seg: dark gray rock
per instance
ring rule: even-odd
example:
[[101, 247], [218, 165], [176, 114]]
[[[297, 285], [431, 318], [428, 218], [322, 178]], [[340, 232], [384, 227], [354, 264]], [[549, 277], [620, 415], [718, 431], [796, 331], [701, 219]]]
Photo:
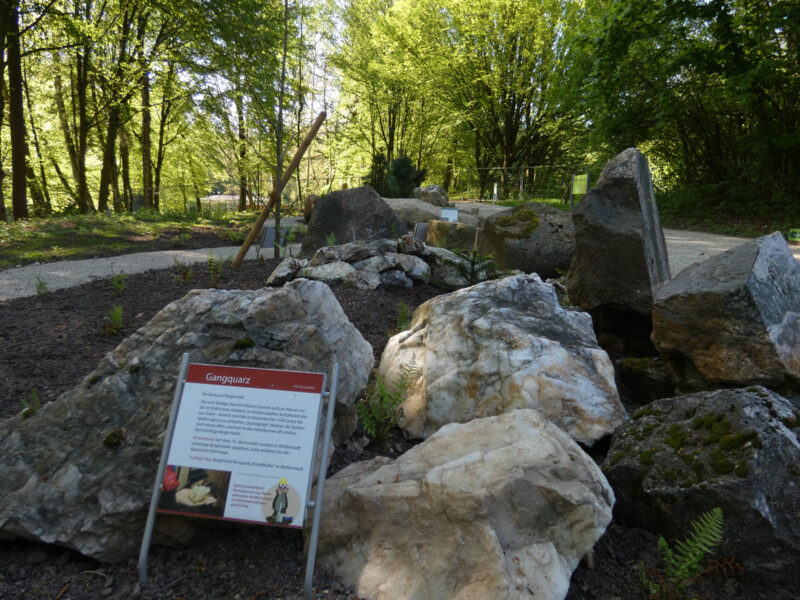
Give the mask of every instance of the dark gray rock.
[[685, 538], [691, 520], [714, 507], [722, 508], [725, 523], [724, 543], [718, 555], [736, 557], [750, 575], [765, 578], [775, 584], [796, 585], [800, 582], [800, 457], [800, 414], [788, 400], [762, 387], [751, 387], [700, 393], [659, 400], [638, 411], [615, 432], [603, 469], [616, 494], [615, 517], [628, 524], [638, 526], [670, 538]]
[[304, 255], [310, 255], [314, 250], [328, 245], [328, 237], [333, 233], [336, 245], [359, 240], [370, 240], [386, 238], [397, 238], [406, 233], [407, 229], [406, 225], [380, 196], [369, 186], [336, 191], [321, 197], [314, 207], [312, 216], [303, 239], [301, 251]]
[[577, 206], [573, 214], [575, 226], [575, 250], [567, 279], [570, 301], [593, 314], [599, 309], [608, 308], [650, 315], [655, 288], [669, 280], [670, 274], [666, 244], [660, 223], [653, 185], [646, 158], [634, 148], [629, 148], [610, 161], [601, 174], [595, 187], [587, 193]]
[[[19, 415], [0, 423], [0, 482], [3, 492], [0, 501], [0, 537], [15, 536], [65, 546], [102, 561], [117, 562], [135, 555], [140, 543], [183, 352], [189, 352], [192, 362], [322, 372], [329, 371], [335, 359], [340, 365], [336, 431], [339, 439], [351, 434], [355, 427], [355, 403], [366, 384], [373, 362], [372, 349], [347, 318], [330, 289], [319, 281], [295, 280], [281, 288], [246, 291], [197, 290], [172, 303], [110, 353], [77, 387], [37, 410], [29, 419]], [[170, 535], [161, 527], [170, 521], [159, 519], [157, 535]], [[253, 343], [236, 343], [249, 338]]]
[[428, 186], [415, 188], [412, 193], [414, 197], [434, 206], [447, 207], [449, 203], [447, 192], [440, 185], [430, 185]]
[[750, 241], [685, 269], [658, 291], [653, 311], [653, 342], [672, 365], [686, 387], [761, 384], [787, 390], [798, 389], [800, 382], [800, 267], [780, 232]]
[[499, 269], [517, 269], [527, 273], [535, 272], [544, 278], [557, 276], [559, 272], [569, 269], [575, 246], [575, 228], [570, 214], [546, 205], [535, 203], [528, 203], [491, 216], [485, 222], [480, 240], [479, 251], [485, 255], [491, 254]]

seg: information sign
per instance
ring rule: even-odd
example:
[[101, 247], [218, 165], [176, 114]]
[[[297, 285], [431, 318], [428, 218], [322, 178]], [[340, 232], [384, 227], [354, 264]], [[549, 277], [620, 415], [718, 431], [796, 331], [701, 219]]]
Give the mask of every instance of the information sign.
[[588, 180], [589, 176], [587, 172], [583, 174], [577, 174], [573, 176], [572, 189], [572, 195], [582, 195], [586, 193], [588, 186]]
[[453, 222], [458, 222], [458, 209], [454, 208], [441, 208], [440, 218], [442, 221]]
[[158, 506], [159, 512], [302, 528], [310, 490], [313, 458], [321, 408], [324, 379], [323, 374], [197, 364], [190, 364], [180, 399]]

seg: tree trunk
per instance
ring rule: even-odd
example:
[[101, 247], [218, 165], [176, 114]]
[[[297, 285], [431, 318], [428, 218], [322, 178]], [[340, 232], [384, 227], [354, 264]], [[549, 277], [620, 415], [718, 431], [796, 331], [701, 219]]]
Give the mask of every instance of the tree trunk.
[[[31, 130], [31, 134], [33, 140], [38, 162], [40, 181], [41, 185], [36, 185], [35, 175], [32, 170], [28, 175], [30, 192], [33, 200], [34, 210], [35, 216], [40, 217], [46, 216], [52, 214], [52, 204], [49, 192], [43, 158], [32, 110], [29, 89], [27, 81], [27, 77], [23, 68], [23, 86]], [[33, 177], [35, 188], [30, 187], [31, 177]]]
[[[2, 128], [5, 105], [4, 97], [5, 91], [4, 79], [5, 63], [5, 46], [8, 23], [8, 19], [5, 18], [7, 14], [7, 9], [4, 2], [0, 6], [0, 133], [2, 133]], [[2, 157], [2, 153], [0, 153], [0, 222], [4, 224], [7, 220], [7, 216], [5, 204], [5, 197], [3, 184], [6, 174], [3, 168]]]
[[119, 148], [121, 167], [121, 171], [123, 187], [122, 194], [122, 205], [125, 210], [132, 211], [132, 190], [130, 180], [130, 146], [129, 135], [126, 127], [122, 125], [119, 132], [120, 143]]
[[142, 156], [142, 177], [144, 209], [158, 209], [153, 188], [151, 146], [151, 125], [150, 102], [150, 84], [149, 75], [145, 69], [141, 77], [142, 117], [141, 146]]
[[120, 125], [120, 114], [121, 110], [119, 105], [113, 105], [110, 110], [105, 140], [98, 198], [98, 211], [105, 212], [108, 208], [108, 202], [112, 180], [115, 176], [116, 168], [116, 141], [117, 135]]
[[243, 211], [246, 209], [247, 199], [247, 186], [248, 184], [246, 170], [246, 158], [247, 154], [244, 107], [242, 95], [240, 89], [235, 89], [235, 104], [237, 113], [238, 133], [238, 168], [240, 184], [238, 210]]
[[[79, 188], [79, 174], [77, 153], [73, 136], [68, 119], [64, 99], [60, 61], [58, 52], [54, 52], [53, 57], [54, 97], [56, 109], [70, 163], [75, 189]], [[64, 186], [68, 191], [76, 204], [79, 204], [78, 193], [74, 191], [72, 187], [67, 184], [59, 168], [57, 172]]]
[[77, 93], [78, 103], [77, 143], [76, 152], [76, 161], [78, 180], [78, 209], [83, 214], [95, 211], [89, 191], [86, 170], [86, 155], [88, 147], [89, 122], [87, 112], [87, 98], [90, 48], [85, 46], [76, 54], [76, 73], [74, 89]]
[[21, 52], [19, 36], [19, 7], [17, 1], [13, 0], [4, 16], [8, 18], [7, 60], [9, 91], [9, 117], [12, 163], [12, 204], [13, 216], [15, 220], [29, 218], [27, 206], [27, 147], [25, 125], [23, 109], [23, 85], [21, 65]]

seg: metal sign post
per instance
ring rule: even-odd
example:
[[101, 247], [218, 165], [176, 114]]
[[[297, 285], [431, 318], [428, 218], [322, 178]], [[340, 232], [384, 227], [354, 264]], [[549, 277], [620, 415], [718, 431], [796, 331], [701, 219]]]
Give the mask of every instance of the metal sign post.
[[142, 585], [146, 580], [147, 575], [146, 566], [161, 488], [166, 466], [167, 456], [171, 443], [175, 425], [175, 421], [189, 363], [189, 353], [184, 353], [182, 360], [165, 437], [160, 460], [151, 498], [150, 506], [138, 562], [139, 580]]

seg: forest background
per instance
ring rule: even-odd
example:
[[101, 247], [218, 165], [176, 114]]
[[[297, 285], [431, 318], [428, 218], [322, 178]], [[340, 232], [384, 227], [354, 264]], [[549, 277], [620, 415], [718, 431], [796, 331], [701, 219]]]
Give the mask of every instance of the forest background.
[[538, 178], [589, 171], [594, 180], [607, 160], [628, 146], [637, 146], [650, 160], [665, 222], [709, 227], [720, 223], [800, 226], [800, 2], [779, 0], [235, 0], [0, 0], [0, 221], [68, 213], [185, 212], [202, 208], [199, 199], [215, 192], [236, 195], [238, 208], [263, 202], [286, 161], [322, 109], [330, 115], [283, 199], [296, 210], [307, 194], [369, 183], [384, 195], [409, 195], [409, 184], [440, 184], [454, 197], [489, 198], [496, 183], [500, 200], [526, 200]]

